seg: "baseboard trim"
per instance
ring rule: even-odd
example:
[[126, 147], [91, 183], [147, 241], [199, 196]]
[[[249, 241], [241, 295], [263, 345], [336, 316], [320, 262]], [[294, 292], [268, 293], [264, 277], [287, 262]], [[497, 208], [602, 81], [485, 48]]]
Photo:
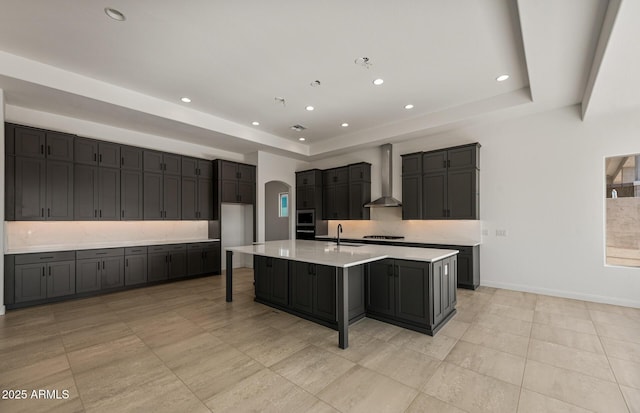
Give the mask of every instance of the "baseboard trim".
[[588, 294], [579, 293], [568, 291], [559, 290], [536, 287], [525, 285], [499, 282], [488, 280], [481, 280], [481, 286], [491, 287], [510, 290], [533, 293], [552, 296], [593, 302], [636, 308], [640, 308], [640, 301], [623, 299], [612, 297]]
[[6, 311], [5, 305], [1, 305], [0, 308], [0, 316], [6, 315], [5, 314], [5, 309]]

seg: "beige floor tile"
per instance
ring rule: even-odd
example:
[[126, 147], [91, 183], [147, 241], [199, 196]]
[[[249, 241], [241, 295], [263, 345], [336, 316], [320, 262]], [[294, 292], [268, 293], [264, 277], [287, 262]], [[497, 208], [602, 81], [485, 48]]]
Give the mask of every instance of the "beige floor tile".
[[174, 312], [170, 312], [159, 315], [127, 322], [127, 324], [150, 348], [156, 348], [173, 342], [177, 337], [182, 338], [192, 337], [201, 334], [204, 330], [188, 320]]
[[201, 400], [209, 399], [224, 390], [234, 385], [262, 369], [262, 365], [245, 354], [234, 348], [223, 343], [218, 339], [207, 333], [183, 340], [153, 350], [165, 363], [189, 388]]
[[537, 323], [570, 330], [583, 333], [593, 334], [597, 334], [594, 326], [591, 320], [584, 319], [553, 313], [536, 311], [534, 315], [534, 323]]
[[621, 390], [623, 394], [628, 407], [630, 413], [640, 413], [640, 390], [624, 386], [621, 386]]
[[100, 343], [93, 346], [67, 352], [67, 356], [71, 367], [75, 374], [86, 372], [103, 366], [127, 360], [134, 360], [145, 355], [151, 354], [150, 350], [141, 339], [134, 335], [130, 335], [112, 341]]
[[529, 342], [529, 338], [476, 325], [471, 325], [461, 339], [467, 342], [478, 344], [525, 358]]
[[312, 345], [307, 346], [274, 365], [270, 369], [274, 371], [305, 390], [313, 394], [317, 394], [329, 384], [354, 366], [355, 364], [335, 354]]
[[635, 319], [640, 321], [640, 309], [638, 308], [626, 307], [607, 304], [592, 302], [586, 302], [586, 305], [589, 310], [594, 310], [598, 311], [624, 315]]
[[306, 392], [272, 371], [268, 369], [263, 369], [222, 392], [207, 400], [206, 404], [212, 412], [272, 412], [276, 413], [285, 412], [304, 412], [316, 404], [317, 400], [314, 396]]
[[591, 319], [588, 309], [584, 301], [566, 299], [557, 297], [543, 296], [539, 297], [535, 310], [539, 312], [543, 312], [563, 315], [587, 320]]
[[312, 344], [325, 340], [336, 337], [336, 331], [324, 326], [302, 319], [300, 319], [283, 331], [287, 334], [308, 342]]
[[525, 337], [529, 337], [530, 335], [532, 323], [503, 316], [498, 316], [480, 312], [474, 321], [474, 324], [487, 328], [517, 335]]
[[340, 413], [340, 412], [328, 404], [323, 401], [318, 399], [305, 413]]
[[590, 410], [600, 412], [623, 412], [627, 410], [619, 388], [617, 384], [580, 373], [531, 360], [527, 360], [523, 383], [523, 387], [550, 397]]
[[514, 412], [517, 408], [519, 393], [519, 387], [472, 371], [444, 361], [436, 373], [431, 378], [423, 390], [425, 393], [469, 412], [489, 412], [493, 413], [504, 412]]
[[456, 339], [445, 335], [438, 334], [432, 336], [409, 330], [404, 329], [388, 341], [390, 343], [400, 347], [405, 347], [439, 360], [444, 360], [455, 344], [457, 340]]
[[435, 372], [440, 364], [441, 361], [405, 347], [398, 347], [393, 346], [386, 347], [364, 358], [359, 364], [415, 389], [421, 389]]
[[406, 413], [423, 413], [427, 412], [438, 413], [465, 413], [465, 411], [423, 393], [420, 393], [405, 412]]
[[318, 394], [319, 398], [345, 413], [366, 413], [375, 412], [379, 413], [404, 412], [416, 396], [418, 392], [385, 376], [360, 366], [355, 366], [328, 386]]
[[567, 403], [523, 388], [521, 391], [518, 409], [518, 413], [588, 413], [591, 411]]
[[50, 358], [56, 357], [64, 354], [65, 350], [61, 338], [57, 336], [53, 336], [42, 340], [32, 341], [23, 345], [13, 346], [0, 352], [0, 372], [27, 367]]
[[628, 360], [640, 363], [640, 344], [630, 342], [621, 340], [618, 340], [606, 337], [600, 337], [602, 343], [607, 356], [625, 360]]
[[626, 326], [606, 324], [601, 324], [599, 323], [595, 325], [599, 335], [603, 337], [606, 337], [624, 341], [632, 342], [640, 345], [640, 324], [636, 326]]
[[533, 317], [534, 311], [501, 304], [496, 303], [492, 302], [487, 305], [482, 312], [500, 317], [504, 317], [522, 321], [531, 322], [533, 321]]
[[8, 311], [4, 316], [0, 316], [0, 337], [3, 337], [3, 330], [15, 327], [19, 331], [19, 327], [36, 328], [34, 327], [45, 328], [52, 326], [56, 327], [55, 329], [57, 332], [57, 326], [55, 326], [55, 319], [53, 311], [50, 306], [37, 306], [35, 307], [27, 308]]
[[586, 333], [581, 333], [565, 329], [542, 324], [534, 323], [532, 329], [532, 333], [531, 338], [558, 344], [580, 350], [587, 351], [599, 354], [605, 354], [599, 337], [595, 335]]
[[391, 324], [369, 318], [363, 318], [363, 319], [350, 326], [348, 331], [367, 334], [383, 341], [387, 341], [403, 329]]
[[525, 364], [525, 358], [517, 356], [479, 345], [470, 343], [463, 341], [458, 341], [445, 360], [445, 361], [470, 370], [519, 386], [521, 385]]
[[606, 356], [602, 354], [598, 354], [567, 347], [558, 344], [532, 339], [529, 346], [528, 357], [529, 360], [534, 360], [555, 366], [571, 370], [612, 382], [616, 382]]
[[315, 343], [315, 345], [321, 348], [353, 362], [357, 363], [372, 353], [392, 346], [392, 345], [382, 340], [377, 339], [369, 335], [349, 332], [349, 347], [346, 349], [342, 349], [338, 347], [338, 335], [336, 331], [335, 333]]
[[273, 332], [266, 333], [254, 336], [250, 342], [241, 343], [237, 345], [238, 349], [267, 367], [271, 366], [276, 363], [295, 353], [305, 347], [308, 343], [295, 337], [284, 334], [281, 331], [271, 328]]
[[467, 330], [470, 327], [471, 323], [463, 322], [455, 319], [451, 319], [441, 328], [438, 334], [442, 334], [448, 336], [452, 338], [457, 339], [461, 338]]
[[607, 324], [619, 326], [629, 328], [636, 329], [640, 329], [640, 318], [635, 317], [631, 317], [627, 315], [623, 314], [617, 314], [609, 312], [605, 312], [594, 310], [589, 311], [592, 321], [596, 324]]
[[485, 306], [485, 305], [480, 306], [476, 307], [463, 307], [458, 305], [456, 308], [457, 312], [452, 319], [461, 322], [468, 323], [472, 323], [475, 319], [477, 315]]
[[112, 341], [133, 334], [130, 328], [123, 322], [117, 322], [108, 324], [83, 328], [72, 331], [61, 336], [67, 352], [72, 351], [104, 342]]
[[3, 327], [0, 327], [0, 351], [3, 351], [12, 347], [25, 345], [29, 343], [57, 337], [58, 335], [58, 328], [55, 322], [48, 324], [37, 324], [33, 326], [27, 325], [15, 325]]
[[532, 311], [535, 309], [537, 298], [536, 294], [532, 294], [520, 292], [503, 290], [500, 290], [494, 294], [490, 301], [493, 304], [497, 304], [511, 307], [523, 310]]
[[613, 358], [610, 357], [609, 360], [617, 381], [620, 384], [640, 390], [640, 363]]
[[[56, 313], [56, 319], [60, 334], [67, 334], [77, 330], [117, 323], [121, 321], [117, 314], [111, 311], [104, 305], [99, 305], [100, 310], [93, 309], [84, 314], [75, 314], [72, 316], [65, 315], [62, 320], [58, 320], [59, 316]], [[98, 311], [98, 313], [93, 313], [94, 311]]]

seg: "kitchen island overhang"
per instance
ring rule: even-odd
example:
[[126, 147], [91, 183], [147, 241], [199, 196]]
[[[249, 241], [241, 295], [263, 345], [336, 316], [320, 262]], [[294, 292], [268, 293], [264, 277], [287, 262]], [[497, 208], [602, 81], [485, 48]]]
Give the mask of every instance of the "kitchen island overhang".
[[[233, 256], [234, 252], [272, 259], [285, 260], [291, 263], [306, 263], [313, 267], [315, 273], [315, 266], [332, 267], [335, 286], [335, 319], [339, 337], [339, 348], [348, 348], [349, 303], [349, 273], [355, 267], [367, 268], [374, 262], [376, 274], [367, 274], [366, 291], [361, 292], [367, 296], [367, 316], [432, 335], [455, 315], [457, 262], [456, 257], [458, 251], [450, 250], [357, 244], [357, 245], [337, 245], [331, 242], [299, 240], [281, 240], [226, 248], [226, 302], [232, 302], [233, 280]], [[380, 296], [371, 291], [382, 289], [390, 301], [384, 303], [381, 308], [376, 308], [375, 297]], [[382, 281], [374, 286], [374, 279]], [[280, 305], [273, 305], [278, 308], [288, 310]], [[385, 274], [377, 274], [381, 268]], [[254, 267], [254, 275], [259, 270]], [[287, 273], [287, 280], [292, 280]], [[421, 323], [427, 323], [423, 328]]]

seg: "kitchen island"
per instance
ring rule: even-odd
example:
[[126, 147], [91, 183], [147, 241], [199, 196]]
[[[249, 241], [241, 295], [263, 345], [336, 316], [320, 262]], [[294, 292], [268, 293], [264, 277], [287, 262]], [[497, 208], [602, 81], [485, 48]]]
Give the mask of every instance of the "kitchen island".
[[[338, 330], [340, 348], [348, 348], [348, 324], [366, 316], [433, 335], [455, 314], [456, 292], [457, 250], [450, 250], [355, 244], [341, 245], [331, 242], [296, 240], [283, 240], [226, 248], [226, 300], [232, 302], [233, 264], [233, 253], [241, 253], [254, 255], [254, 275], [257, 301], [323, 324]], [[355, 305], [349, 301], [362, 301], [362, 305]]]

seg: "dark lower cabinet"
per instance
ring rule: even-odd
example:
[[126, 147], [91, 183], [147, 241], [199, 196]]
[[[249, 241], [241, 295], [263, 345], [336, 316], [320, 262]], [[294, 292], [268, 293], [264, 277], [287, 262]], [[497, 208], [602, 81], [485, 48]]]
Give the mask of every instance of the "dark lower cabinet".
[[299, 262], [293, 262], [293, 272], [291, 278], [292, 308], [298, 311], [305, 312], [317, 318], [331, 322], [336, 322], [336, 286], [335, 267]]
[[172, 244], [168, 245], [148, 246], [148, 282], [185, 277], [187, 274], [187, 249], [185, 244]]
[[62, 252], [64, 253], [41, 254], [29, 254], [17, 257], [14, 272], [14, 303], [21, 303], [71, 295], [76, 294], [75, 281], [75, 259], [68, 259], [76, 255], [72, 252]]
[[368, 269], [365, 298], [366, 302], [366, 311], [368, 316], [432, 335], [455, 313], [457, 260], [455, 256], [431, 263], [406, 260], [388, 259], [368, 264]]
[[220, 266], [220, 242], [212, 242], [208, 243], [199, 243], [187, 244], [187, 275], [192, 276], [204, 274], [219, 274], [221, 269]]
[[254, 277], [256, 297], [260, 302], [260, 300], [283, 306], [289, 306], [289, 268], [287, 260], [269, 257], [254, 256]]
[[127, 286], [143, 284], [147, 282], [147, 247], [131, 247], [125, 249], [124, 283]]
[[114, 249], [84, 250], [76, 251], [76, 291], [80, 293], [111, 289], [124, 286], [125, 274], [124, 248], [112, 248]]

